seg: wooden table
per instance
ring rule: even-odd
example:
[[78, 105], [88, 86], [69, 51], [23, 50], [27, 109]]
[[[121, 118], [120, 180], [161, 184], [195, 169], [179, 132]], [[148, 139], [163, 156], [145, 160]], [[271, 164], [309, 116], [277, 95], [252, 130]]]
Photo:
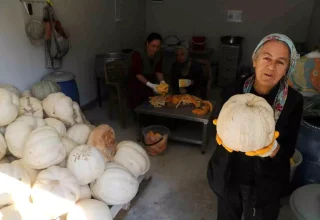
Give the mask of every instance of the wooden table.
[[[190, 143], [195, 144], [201, 145], [201, 153], [204, 154], [205, 152], [208, 140], [208, 130], [210, 126], [207, 125], [212, 122], [212, 113], [213, 111], [203, 116], [199, 116], [192, 113], [193, 107], [169, 108], [168, 107], [156, 108], [147, 102], [137, 107], [135, 111], [137, 115], [138, 127], [138, 141], [141, 141], [142, 135], [142, 127], [140, 119], [140, 115], [144, 114], [146, 115], [150, 115], [183, 120], [197, 122], [202, 124], [202, 128], [200, 131], [201, 134], [200, 139], [197, 134], [198, 130], [193, 130], [193, 131], [189, 128], [185, 128], [172, 132], [170, 132], [169, 139]], [[213, 106], [216, 104], [212, 102]]]

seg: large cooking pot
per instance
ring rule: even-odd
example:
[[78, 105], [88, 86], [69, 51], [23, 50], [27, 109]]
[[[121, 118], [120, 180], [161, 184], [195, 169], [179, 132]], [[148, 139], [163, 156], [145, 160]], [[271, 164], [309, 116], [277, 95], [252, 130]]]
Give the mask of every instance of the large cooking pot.
[[309, 102], [304, 106], [304, 112], [297, 143], [297, 148], [303, 156], [303, 161], [297, 169], [296, 173], [293, 180], [294, 188], [309, 184], [320, 183], [320, 120], [320, 96], [318, 95]]
[[221, 37], [221, 41], [223, 44], [230, 45], [241, 45], [244, 39], [243, 37], [239, 36], [223, 36]]

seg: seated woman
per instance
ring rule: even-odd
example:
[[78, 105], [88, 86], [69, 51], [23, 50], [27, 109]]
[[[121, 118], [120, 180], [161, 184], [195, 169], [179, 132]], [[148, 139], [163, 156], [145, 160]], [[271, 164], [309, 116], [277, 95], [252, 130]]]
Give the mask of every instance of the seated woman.
[[159, 83], [163, 81], [162, 64], [162, 57], [159, 52], [162, 40], [162, 36], [156, 33], [151, 33], [148, 37], [144, 49], [134, 50], [132, 54], [132, 58], [128, 73], [128, 83], [127, 87], [128, 91], [127, 96], [128, 104], [129, 108], [133, 109], [144, 102], [147, 101], [150, 96], [154, 96], [155, 93], [158, 93], [156, 88]]
[[[171, 73], [171, 86], [173, 90], [174, 94], [188, 94], [197, 96], [203, 98], [204, 94], [203, 93], [203, 89], [201, 89], [203, 78], [203, 72], [200, 64], [194, 60], [189, 59], [187, 50], [184, 46], [179, 46], [176, 50], [176, 61], [172, 64]], [[184, 83], [183, 87], [179, 87], [179, 80], [184, 79], [185, 83]]]

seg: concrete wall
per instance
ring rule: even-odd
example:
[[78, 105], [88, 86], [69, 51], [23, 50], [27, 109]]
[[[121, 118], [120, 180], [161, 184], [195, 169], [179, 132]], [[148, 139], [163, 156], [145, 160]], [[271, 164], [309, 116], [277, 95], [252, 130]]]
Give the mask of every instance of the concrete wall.
[[[164, 35], [175, 34], [184, 38], [189, 38], [193, 35], [206, 35], [209, 39], [209, 46], [217, 48], [220, 42], [220, 37], [224, 35], [238, 35], [243, 36], [247, 39], [244, 43], [244, 63], [251, 63], [251, 54], [260, 39], [269, 33], [280, 32], [288, 35], [295, 41], [305, 41], [307, 37], [309, 24], [313, 5], [313, 0], [270, 0], [266, 1], [250, 0], [197, 0], [199, 1], [176, 0], [166, 1], [162, 4], [154, 4], [147, 0], [147, 14], [147, 31], [158, 31]], [[243, 10], [242, 23], [230, 23], [226, 22], [226, 13], [228, 9], [231, 10]]]
[[312, 49], [316, 47], [320, 47], [320, 2], [319, 0], [315, 0], [313, 11], [311, 19], [310, 28], [309, 27], [308, 37], [307, 41], [309, 49]]
[[[100, 53], [117, 50], [122, 48], [131, 47], [141, 44], [145, 37], [145, 0], [123, 0], [122, 21], [115, 23], [114, 0], [53, 0], [55, 10], [58, 17], [71, 37], [71, 50], [64, 60], [62, 70], [69, 71], [75, 73], [80, 93], [81, 104], [85, 104], [95, 98], [94, 58], [95, 54]], [[0, 83], [8, 83], [17, 86], [20, 90], [24, 90], [28, 88], [35, 82], [41, 79], [41, 77], [52, 70], [45, 68], [44, 55], [44, 45], [37, 47], [32, 46], [28, 40], [24, 30], [24, 26], [28, 18], [23, 6], [19, 0], [0, 0]], [[43, 4], [34, 4], [34, 16], [41, 20]]]

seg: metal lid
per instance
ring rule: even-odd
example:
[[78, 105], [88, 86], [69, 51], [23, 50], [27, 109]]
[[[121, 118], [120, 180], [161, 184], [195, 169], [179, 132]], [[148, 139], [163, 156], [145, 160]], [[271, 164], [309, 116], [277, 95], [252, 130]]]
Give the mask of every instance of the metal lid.
[[74, 74], [70, 72], [60, 71], [55, 71], [57, 72], [53, 72], [46, 75], [41, 79], [43, 80], [47, 80], [57, 82], [62, 82], [69, 81], [75, 79], [75, 75]]
[[102, 54], [97, 54], [96, 56], [96, 60], [103, 60], [103, 62], [110, 62], [120, 60], [125, 60], [127, 56], [128, 55], [120, 52], [110, 52], [112, 53]]

